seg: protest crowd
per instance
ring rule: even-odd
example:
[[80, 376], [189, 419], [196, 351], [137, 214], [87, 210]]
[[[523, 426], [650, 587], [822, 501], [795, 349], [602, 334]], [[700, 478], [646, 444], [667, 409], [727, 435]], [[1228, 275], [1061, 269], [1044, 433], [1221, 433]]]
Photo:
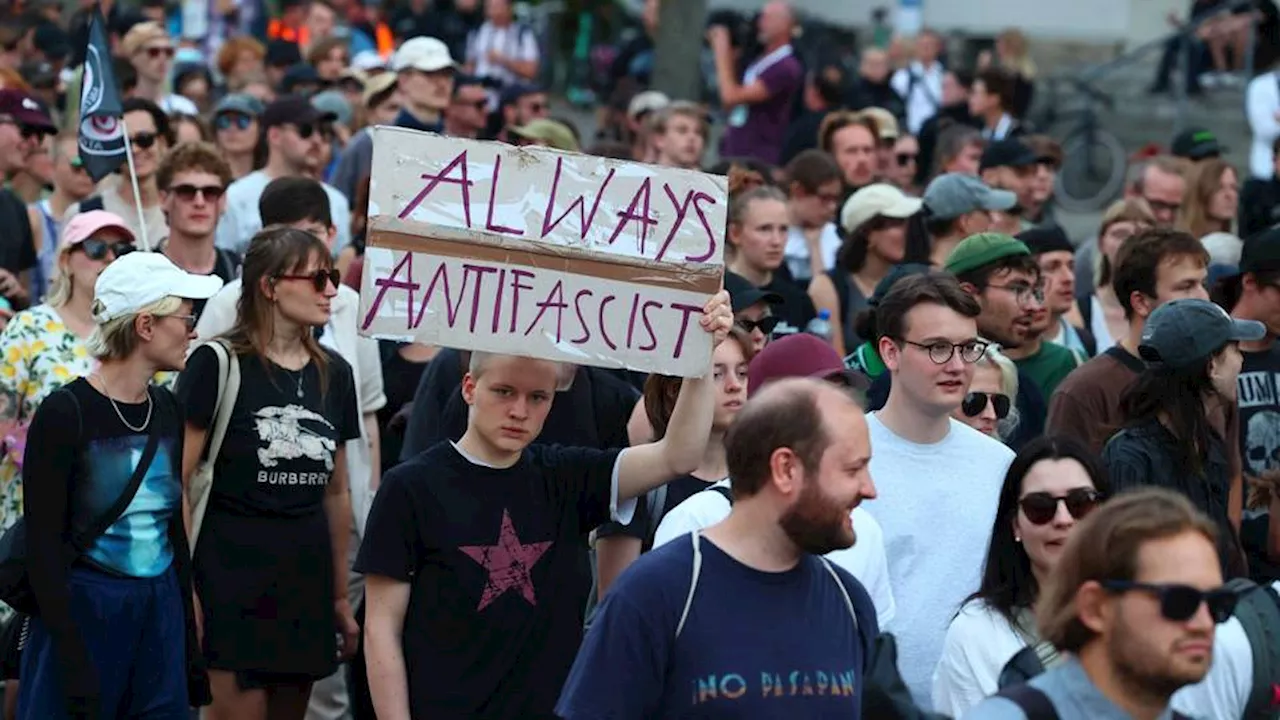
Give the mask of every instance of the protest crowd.
[[878, 23], [851, 64], [800, 57], [797, 10], [781, 0], [763, 2], [747, 33], [711, 18], [705, 33], [707, 97], [670, 97], [652, 87], [657, 33], [670, 2], [644, 1], [639, 33], [616, 50], [589, 134], [546, 87], [547, 42], [506, 0], [217, 0], [208, 2], [23, 0], [0, 8], [0, 630], [5, 718], [288, 720], [767, 718], [1162, 720], [1280, 718], [1280, 486], [1280, 70], [1240, 74], [1244, 33], [1280, 43], [1274, 0], [1194, 0], [1192, 90], [1244, 84], [1254, 140], [1247, 168], [1231, 166], [1213, 128], [1190, 128], [1131, 158], [1123, 189], [1086, 238], [1058, 225], [1054, 194], [1065, 151], [1029, 118], [1038, 76], [1022, 32], [1010, 28], [970, 67], [951, 61], [944, 36], [926, 27], [907, 38]]

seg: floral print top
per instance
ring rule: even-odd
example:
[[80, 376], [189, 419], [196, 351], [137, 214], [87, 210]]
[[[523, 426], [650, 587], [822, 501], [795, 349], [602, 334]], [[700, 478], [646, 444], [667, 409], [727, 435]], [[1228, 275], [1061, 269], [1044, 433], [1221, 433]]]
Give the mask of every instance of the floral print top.
[[[89, 353], [83, 340], [69, 330], [51, 306], [43, 304], [16, 314], [0, 334], [0, 404], [16, 402], [20, 437], [41, 402], [54, 390], [78, 377], [90, 375], [98, 363]], [[20, 467], [21, 454], [7, 452], [0, 459], [0, 530], [7, 529], [23, 514], [23, 498]], [[8, 439], [7, 444], [17, 450], [22, 442], [11, 432], [16, 428], [4, 426], [0, 430]], [[11, 409], [3, 415], [11, 416]]]

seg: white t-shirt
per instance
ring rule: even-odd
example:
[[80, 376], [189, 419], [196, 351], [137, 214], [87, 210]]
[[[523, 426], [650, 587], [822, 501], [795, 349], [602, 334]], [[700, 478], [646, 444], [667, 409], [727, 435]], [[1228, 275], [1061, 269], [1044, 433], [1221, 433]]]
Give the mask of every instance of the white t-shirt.
[[1280, 72], [1270, 72], [1256, 76], [1248, 85], [1246, 92], [1246, 114], [1252, 133], [1252, 140], [1250, 154], [1250, 173], [1253, 177], [1264, 180], [1273, 178], [1274, 172], [1274, 162], [1273, 143], [1280, 135], [1280, 120], [1275, 116], [1280, 109]]
[[1015, 454], [999, 442], [953, 419], [945, 439], [924, 446], [901, 438], [884, 426], [873, 412], [867, 416], [873, 450], [870, 469], [879, 497], [865, 505], [883, 529], [893, 595], [903, 602], [888, 630], [897, 636], [900, 671], [916, 703], [927, 709], [932, 707], [932, 675], [940, 659], [948, 626], [967, 596], [978, 588], [1004, 476]]
[[[879, 625], [883, 628], [894, 619], [896, 609], [888, 575], [882, 531], [872, 516], [860, 507], [854, 509], [851, 515], [856, 534], [856, 542], [853, 547], [832, 552], [826, 555], [829, 560], [852, 574], [866, 589], [876, 608]], [[730, 514], [731, 504], [718, 492], [707, 489], [694, 494], [665, 515], [655, 533], [654, 548], [695, 531], [701, 530], [721, 522]], [[719, 481], [715, 486], [729, 488], [730, 480]]]
[[[809, 249], [803, 230], [797, 226], [790, 226], [784, 251], [784, 258], [792, 277], [798, 281], [811, 280], [812, 274]], [[824, 225], [820, 232], [818, 243], [823, 267], [828, 270], [832, 269], [835, 265], [837, 254], [842, 242], [834, 223], [829, 222]]]
[[[263, 191], [271, 180], [263, 170], [257, 170], [234, 182], [228, 187], [226, 208], [218, 224], [215, 237], [217, 247], [234, 251], [243, 255], [253, 237], [263, 226], [259, 208], [259, 201]], [[333, 249], [334, 256], [351, 242], [350, 227], [351, 212], [348, 200], [341, 192], [327, 183], [322, 183], [330, 204], [331, 220], [337, 231]]]
[[[1239, 620], [1233, 617], [1216, 627], [1213, 662], [1209, 672], [1200, 683], [1182, 688], [1172, 698], [1170, 707], [1193, 718], [1239, 718], [1243, 716], [1253, 684], [1253, 661], [1251, 644]], [[1271, 587], [1280, 593], [1280, 582], [1273, 582]]]
[[954, 718], [959, 718], [987, 697], [997, 692], [1000, 673], [1012, 657], [1026, 646], [1026, 642], [1004, 616], [980, 600], [971, 600], [963, 606], [948, 628], [944, 640], [942, 654], [933, 676], [932, 697], [934, 710]]

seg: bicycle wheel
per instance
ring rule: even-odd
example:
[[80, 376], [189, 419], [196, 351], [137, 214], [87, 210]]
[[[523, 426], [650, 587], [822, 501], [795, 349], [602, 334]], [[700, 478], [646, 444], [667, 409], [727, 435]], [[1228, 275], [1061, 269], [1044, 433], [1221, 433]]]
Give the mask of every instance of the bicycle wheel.
[[1089, 212], [1101, 209], [1120, 194], [1127, 168], [1127, 153], [1118, 139], [1110, 132], [1096, 127], [1090, 134], [1081, 129], [1069, 135], [1063, 143], [1063, 162], [1058, 175], [1055, 190], [1055, 199], [1062, 208], [1075, 212]]

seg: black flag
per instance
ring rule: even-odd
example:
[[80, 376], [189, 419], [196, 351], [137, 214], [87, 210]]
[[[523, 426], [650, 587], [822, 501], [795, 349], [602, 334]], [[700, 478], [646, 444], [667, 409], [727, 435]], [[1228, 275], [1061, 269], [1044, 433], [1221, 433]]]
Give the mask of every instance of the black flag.
[[80, 120], [78, 142], [80, 159], [88, 175], [96, 182], [115, 171], [126, 159], [125, 139], [121, 120], [122, 108], [119, 90], [114, 75], [111, 56], [104, 29], [104, 22], [99, 8], [95, 8], [89, 24], [88, 42], [83, 62], [80, 104]]

